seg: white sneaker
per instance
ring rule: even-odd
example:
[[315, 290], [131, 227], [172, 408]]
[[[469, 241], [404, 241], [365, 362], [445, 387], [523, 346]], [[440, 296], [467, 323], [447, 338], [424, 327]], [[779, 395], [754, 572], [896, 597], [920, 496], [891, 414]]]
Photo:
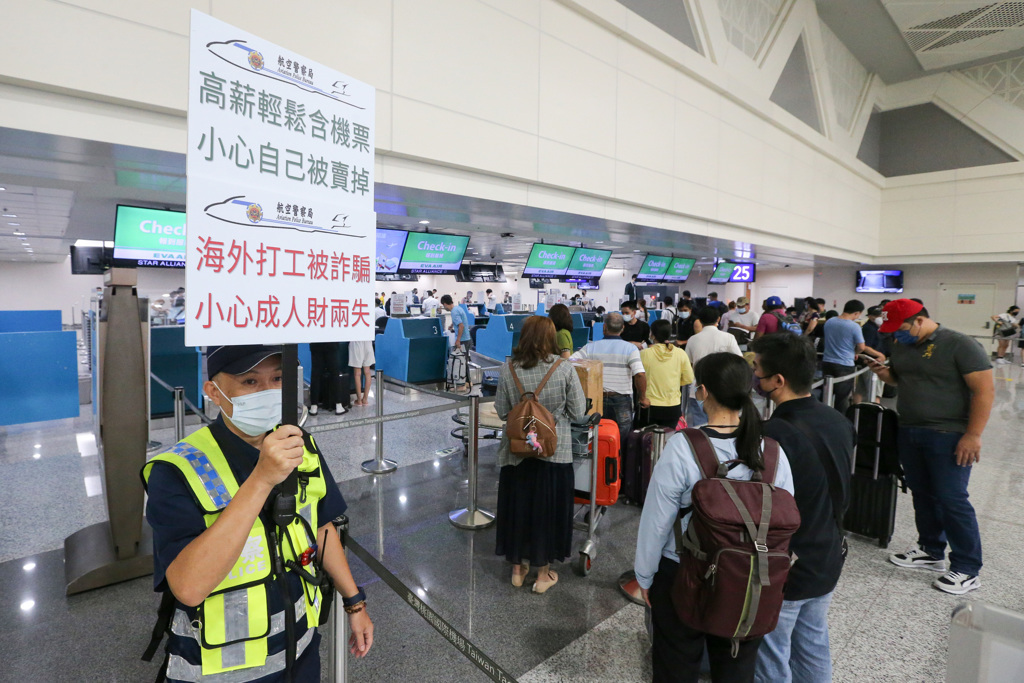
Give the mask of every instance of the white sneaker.
[[904, 568], [924, 569], [939, 572], [946, 572], [946, 563], [944, 559], [935, 558], [925, 551], [915, 546], [902, 553], [897, 553], [889, 555], [889, 561], [895, 565]]
[[314, 416], [318, 414], [319, 406], [316, 404], [314, 404], [309, 407], [309, 415]]
[[1011, 364], [1010, 361], [1005, 358], [998, 358], [995, 360], [995, 364], [1002, 365], [1007, 365]]
[[961, 595], [980, 587], [980, 577], [974, 574], [974, 576], [959, 572], [950, 571], [945, 574], [934, 581], [932, 585], [937, 589], [955, 595]]

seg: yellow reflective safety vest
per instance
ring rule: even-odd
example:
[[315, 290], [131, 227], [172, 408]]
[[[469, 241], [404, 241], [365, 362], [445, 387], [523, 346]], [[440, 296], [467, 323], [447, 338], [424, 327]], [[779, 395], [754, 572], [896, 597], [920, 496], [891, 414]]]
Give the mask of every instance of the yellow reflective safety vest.
[[[269, 614], [268, 588], [275, 579], [270, 531], [257, 516], [239, 558], [223, 580], [202, 603], [191, 621], [182, 609], [176, 609], [171, 627], [172, 635], [195, 638], [201, 647], [201, 665], [173, 655], [168, 658], [168, 678], [192, 681], [228, 679], [233, 683], [253, 680], [284, 669], [284, 651], [268, 656], [268, 638], [284, 631], [284, 613]], [[208, 427], [204, 427], [178, 443], [167, 452], [154, 457], [143, 467], [142, 476], [147, 485], [154, 463], [170, 463], [182, 473], [209, 529], [238, 490], [239, 485], [219, 445]], [[295, 560], [318, 540], [314, 537], [319, 526], [317, 511], [319, 501], [327, 495], [319, 456], [314, 450], [304, 446], [303, 460], [299, 467], [299, 492], [296, 498], [296, 519], [288, 526], [286, 534], [278, 533], [282, 563]], [[303, 595], [295, 605], [295, 620], [306, 616], [307, 632], [296, 634], [298, 657], [312, 639], [314, 627], [319, 624], [322, 598], [319, 589], [302, 579]], [[315, 565], [311, 564], [303, 569], [316, 576]], [[217, 675], [236, 671], [229, 677]]]

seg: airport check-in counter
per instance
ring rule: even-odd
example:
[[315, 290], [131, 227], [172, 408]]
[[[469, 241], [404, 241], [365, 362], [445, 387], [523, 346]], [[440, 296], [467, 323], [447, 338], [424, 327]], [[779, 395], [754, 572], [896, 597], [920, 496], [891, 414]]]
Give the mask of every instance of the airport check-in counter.
[[0, 426], [79, 416], [78, 366], [76, 332], [62, 330], [60, 310], [38, 310], [34, 311], [0, 311]]
[[[150, 371], [172, 387], [184, 387], [185, 396], [197, 406], [202, 408], [202, 361], [201, 348], [184, 346], [184, 326], [156, 326], [150, 328]], [[166, 417], [174, 414], [174, 395], [156, 382], [150, 381], [150, 417]]]
[[444, 380], [444, 376], [448, 341], [442, 330], [442, 320], [437, 318], [392, 318], [388, 323], [384, 333], [376, 336], [376, 367], [387, 375], [408, 382], [431, 382]]
[[573, 325], [572, 337], [573, 343], [573, 351], [577, 351], [589, 342], [590, 331], [587, 327], [582, 313], [576, 312], [571, 314]]
[[603, 321], [595, 320], [589, 330], [590, 334], [590, 340], [593, 341], [604, 339], [603, 328]]
[[508, 314], [506, 315], [492, 315], [487, 327], [479, 330], [477, 334], [477, 351], [483, 355], [501, 361], [511, 354], [513, 349], [518, 343], [523, 324], [530, 315]]
[[648, 324], [651, 324], [657, 320], [661, 319], [662, 310], [658, 309], [648, 309]]

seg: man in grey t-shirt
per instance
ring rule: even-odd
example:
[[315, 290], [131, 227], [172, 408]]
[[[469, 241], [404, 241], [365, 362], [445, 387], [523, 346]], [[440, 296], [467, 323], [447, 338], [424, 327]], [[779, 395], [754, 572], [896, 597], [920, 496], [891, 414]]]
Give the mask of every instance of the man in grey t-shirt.
[[[886, 305], [880, 333], [893, 333], [895, 341], [890, 368], [874, 362], [871, 369], [886, 383], [900, 387], [897, 409], [900, 415], [899, 454], [907, 482], [912, 491], [919, 544], [905, 552], [890, 555], [890, 561], [900, 567], [927, 569], [944, 573], [932, 586], [949, 593], [960, 595], [979, 587], [982, 558], [981, 540], [975, 512], [968, 498], [967, 489], [972, 466], [980, 460], [981, 436], [990, 414], [994, 398], [993, 372], [988, 356], [977, 342], [964, 334], [939, 326], [920, 303], [901, 298]], [[950, 547], [950, 566], [947, 572], [945, 560], [947, 540]]]

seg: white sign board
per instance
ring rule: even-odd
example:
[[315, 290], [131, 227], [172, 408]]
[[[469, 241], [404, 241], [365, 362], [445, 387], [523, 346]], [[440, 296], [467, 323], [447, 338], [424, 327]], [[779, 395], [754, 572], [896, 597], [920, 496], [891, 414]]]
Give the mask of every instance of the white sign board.
[[522, 305], [522, 297], [521, 293], [517, 293], [513, 295], [513, 306], [515, 310], [520, 310]]
[[186, 345], [194, 345], [369, 340], [373, 338], [375, 222], [373, 209], [375, 101], [374, 88], [193, 9], [190, 42], [187, 170]]
[[406, 296], [404, 293], [398, 293], [392, 296], [391, 309], [391, 315], [402, 315], [407, 313]]

